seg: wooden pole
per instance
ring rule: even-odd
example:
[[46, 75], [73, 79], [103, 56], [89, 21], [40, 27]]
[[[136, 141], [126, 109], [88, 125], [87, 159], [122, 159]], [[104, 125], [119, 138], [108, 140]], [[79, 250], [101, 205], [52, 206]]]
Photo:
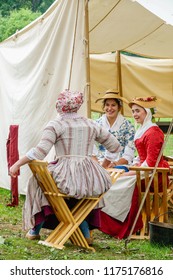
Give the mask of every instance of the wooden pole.
[[[118, 89], [121, 97], [122, 95], [123, 97], [122, 84], [122, 80], [121, 65], [121, 57], [119, 49], [117, 52], [117, 57], [116, 55], [117, 59], [117, 67], [118, 81]], [[122, 108], [122, 115], [123, 113], [123, 106]]]
[[89, 48], [89, 26], [88, 9], [88, 0], [86, 0], [85, 3], [85, 56], [86, 74], [86, 85], [85, 92], [87, 99], [87, 117], [91, 118], [91, 100], [90, 83], [90, 65]]

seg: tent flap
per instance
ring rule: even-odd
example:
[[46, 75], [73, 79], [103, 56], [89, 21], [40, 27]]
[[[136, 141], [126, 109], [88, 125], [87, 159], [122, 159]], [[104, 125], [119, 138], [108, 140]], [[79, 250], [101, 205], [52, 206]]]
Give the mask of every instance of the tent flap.
[[[1, 173], [0, 180], [0, 185], [9, 188], [10, 185], [7, 167], [6, 152], [6, 141], [8, 137], [8, 129], [10, 125], [19, 125], [19, 152], [20, 156], [24, 155], [27, 151], [38, 143], [41, 133], [47, 122], [56, 116], [55, 102], [60, 91], [67, 88], [84, 91], [86, 87], [86, 65], [84, 35], [85, 19], [84, 15], [85, 11], [84, 1], [78, 1], [60, 0], [55, 2], [52, 9], [40, 19], [22, 30], [17, 36], [12, 36], [7, 40], [0, 44], [0, 117], [1, 121], [0, 130], [1, 139], [0, 144], [0, 155], [1, 153], [0, 166]], [[19, 193], [25, 193], [28, 178], [30, 171], [28, 167], [23, 166], [19, 178]], [[86, 104], [83, 104], [82, 112], [85, 116], [87, 109]]]

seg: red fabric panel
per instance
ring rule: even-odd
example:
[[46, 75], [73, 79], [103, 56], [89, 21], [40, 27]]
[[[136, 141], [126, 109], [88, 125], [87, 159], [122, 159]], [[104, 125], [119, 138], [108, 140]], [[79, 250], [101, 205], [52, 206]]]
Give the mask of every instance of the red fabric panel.
[[[9, 172], [9, 168], [19, 159], [18, 146], [18, 125], [10, 125], [9, 130], [9, 134], [6, 145], [7, 150], [7, 154], [8, 170]], [[14, 206], [18, 205], [18, 177], [15, 178], [11, 177], [11, 203], [8, 204], [8, 206]]]

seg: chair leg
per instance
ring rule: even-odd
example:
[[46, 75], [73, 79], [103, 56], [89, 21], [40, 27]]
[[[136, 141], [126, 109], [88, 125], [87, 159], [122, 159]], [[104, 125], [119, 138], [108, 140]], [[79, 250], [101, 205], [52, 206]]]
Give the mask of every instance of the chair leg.
[[91, 250], [95, 253], [95, 249], [93, 247], [89, 246], [79, 227], [82, 222], [95, 206], [98, 202], [98, 200], [90, 199], [85, 199], [87, 198], [78, 201], [78, 202], [71, 211], [69, 209], [66, 204], [63, 203], [64, 207], [59, 211], [55, 211], [56, 217], [57, 215], [58, 220], [62, 220], [61, 221], [58, 225], [51, 233], [47, 238], [45, 241], [41, 241], [38, 243], [48, 246], [54, 247], [58, 249], [63, 249], [65, 244], [68, 239], [70, 239], [73, 244]]
[[64, 247], [64, 245], [69, 238], [73, 244], [79, 246], [93, 251], [94, 253], [95, 251], [95, 249], [93, 247], [89, 246], [78, 225], [79, 224], [73, 224], [75, 225], [69, 224], [64, 224], [62, 221], [52, 232], [47, 238], [45, 241], [39, 241], [39, 244], [45, 245], [50, 247], [54, 247], [58, 249], [63, 249]]

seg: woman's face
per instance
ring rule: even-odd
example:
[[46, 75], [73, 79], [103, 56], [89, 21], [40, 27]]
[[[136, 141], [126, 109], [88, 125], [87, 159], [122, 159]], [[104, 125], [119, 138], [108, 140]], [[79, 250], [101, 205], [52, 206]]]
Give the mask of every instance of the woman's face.
[[132, 114], [136, 122], [142, 125], [147, 114], [147, 113], [144, 108], [135, 104], [133, 104], [132, 107]]
[[113, 99], [108, 99], [105, 101], [104, 110], [104, 111], [107, 117], [110, 118], [116, 118], [118, 114], [120, 108], [119, 107], [118, 103]]

